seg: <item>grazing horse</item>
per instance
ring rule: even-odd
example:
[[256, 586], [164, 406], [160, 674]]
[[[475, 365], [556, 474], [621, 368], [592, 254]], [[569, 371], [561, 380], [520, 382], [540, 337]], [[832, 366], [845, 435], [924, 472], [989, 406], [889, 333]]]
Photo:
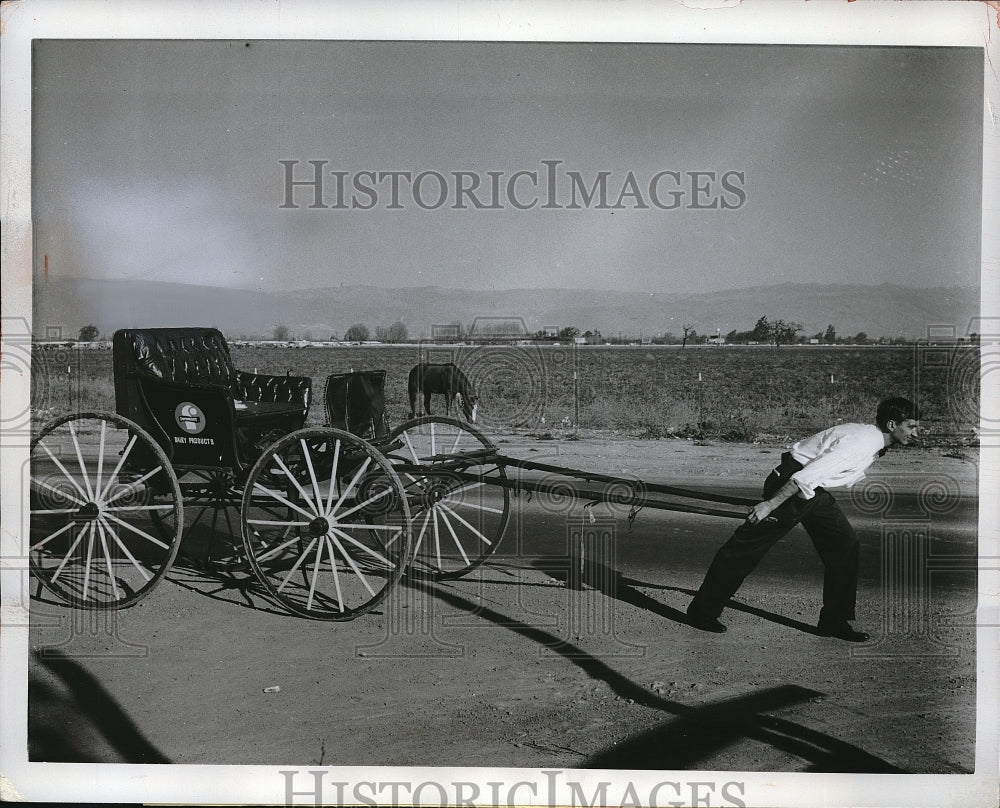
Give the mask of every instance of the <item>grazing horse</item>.
[[423, 392], [424, 412], [431, 415], [430, 402], [432, 394], [444, 395], [446, 414], [450, 412], [451, 403], [455, 397], [459, 396], [462, 412], [468, 421], [475, 422], [478, 405], [478, 397], [466, 376], [457, 366], [451, 363], [443, 364], [420, 363], [411, 369], [408, 379], [408, 391], [410, 406], [410, 418], [415, 417], [416, 403], [419, 392]]

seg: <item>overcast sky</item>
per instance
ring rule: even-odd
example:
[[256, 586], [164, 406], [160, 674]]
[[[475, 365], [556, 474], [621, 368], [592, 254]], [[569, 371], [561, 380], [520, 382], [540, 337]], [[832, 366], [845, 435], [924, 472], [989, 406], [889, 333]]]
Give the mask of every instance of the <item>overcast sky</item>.
[[[271, 290], [365, 283], [386, 287], [437, 285], [464, 288], [575, 287], [693, 292], [784, 282], [974, 285], [979, 284], [982, 51], [973, 49], [789, 46], [243, 41], [40, 41], [34, 46], [33, 190], [36, 277], [47, 266], [51, 277], [147, 279]], [[283, 161], [292, 160], [295, 180], [312, 178], [311, 160], [324, 161], [323, 205], [338, 203], [334, 171], [344, 172], [346, 205], [356, 201], [369, 209], [312, 208], [313, 190], [297, 187], [288, 199]], [[388, 180], [372, 184], [376, 195], [350, 190], [361, 171], [426, 173], [419, 195], [403, 179], [393, 207]], [[605, 171], [609, 205], [568, 208], [572, 187], [569, 171], [589, 186]], [[465, 172], [488, 209], [456, 208], [455, 172]], [[544, 161], [556, 161], [556, 196], [549, 199]], [[447, 200], [437, 207], [439, 184], [431, 171], [445, 178]], [[526, 175], [507, 185], [517, 171], [539, 172], [537, 190]], [[705, 190], [693, 192], [691, 171], [716, 173], [696, 180]], [[498, 177], [499, 196], [491, 200], [489, 171]], [[614, 207], [631, 174], [636, 183]]]

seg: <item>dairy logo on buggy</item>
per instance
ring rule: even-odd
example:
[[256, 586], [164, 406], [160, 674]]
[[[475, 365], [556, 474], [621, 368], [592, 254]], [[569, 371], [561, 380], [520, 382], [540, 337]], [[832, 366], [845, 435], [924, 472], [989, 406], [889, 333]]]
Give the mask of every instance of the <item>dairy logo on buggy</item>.
[[179, 427], [187, 433], [194, 435], [201, 433], [204, 429], [206, 425], [206, 419], [202, 411], [194, 404], [190, 402], [182, 402], [175, 408], [175, 420]]

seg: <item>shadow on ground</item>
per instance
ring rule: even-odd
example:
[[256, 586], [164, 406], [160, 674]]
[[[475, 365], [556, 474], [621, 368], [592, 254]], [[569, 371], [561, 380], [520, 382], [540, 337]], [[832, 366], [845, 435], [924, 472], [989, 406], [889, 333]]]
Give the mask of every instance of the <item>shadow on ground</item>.
[[172, 762], [144, 737], [130, 717], [91, 674], [78, 663], [51, 649], [43, 649], [42, 653], [34, 652], [29, 669], [28, 724], [28, 757], [30, 761], [105, 763], [168, 763]]

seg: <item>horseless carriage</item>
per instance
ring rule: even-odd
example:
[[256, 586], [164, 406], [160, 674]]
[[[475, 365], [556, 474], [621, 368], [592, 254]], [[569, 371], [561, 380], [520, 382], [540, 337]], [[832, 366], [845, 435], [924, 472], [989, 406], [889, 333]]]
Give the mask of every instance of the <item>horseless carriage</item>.
[[[630, 520], [640, 507], [744, 518], [745, 510], [719, 510], [698, 500], [745, 506], [754, 500], [710, 494], [544, 464], [503, 455], [475, 426], [454, 418], [424, 415], [390, 429], [385, 419], [384, 370], [329, 375], [324, 390], [326, 426], [306, 427], [312, 392], [310, 378], [251, 373], [235, 368], [224, 336], [216, 329], [122, 329], [113, 338], [116, 412], [83, 412], [67, 415], [44, 426], [31, 443], [30, 566], [41, 587], [75, 607], [97, 609], [125, 608], [144, 598], [169, 571], [184, 541], [186, 554], [199, 548], [210, 561], [220, 532], [267, 595], [294, 614], [325, 620], [348, 620], [373, 609], [387, 597], [403, 575], [434, 580], [460, 577], [482, 564], [497, 550], [510, 516], [511, 494], [543, 492], [630, 505]], [[195, 508], [196, 516], [185, 525], [184, 510]]]

